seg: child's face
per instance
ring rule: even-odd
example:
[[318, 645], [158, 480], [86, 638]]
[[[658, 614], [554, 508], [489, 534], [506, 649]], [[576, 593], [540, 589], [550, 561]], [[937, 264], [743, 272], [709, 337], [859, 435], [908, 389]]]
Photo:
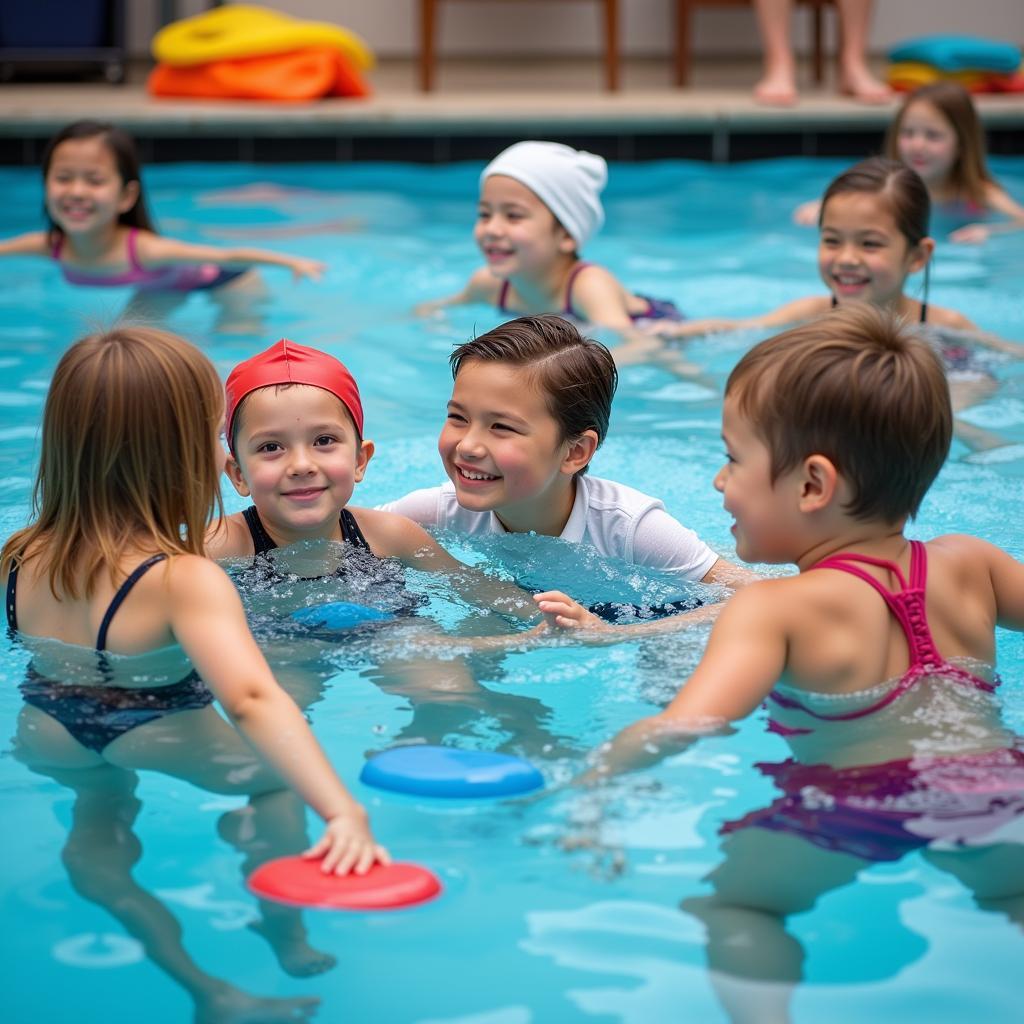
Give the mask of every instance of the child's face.
[[568, 442], [560, 439], [560, 428], [548, 410], [544, 398], [520, 368], [501, 363], [472, 360], [463, 363], [456, 378], [446, 420], [439, 439], [438, 449], [461, 506], [472, 511], [506, 513], [518, 522], [529, 522], [534, 512], [538, 522], [546, 522], [551, 516], [549, 505], [580, 466], [567, 464]]
[[285, 388], [267, 387], [253, 392], [245, 399], [236, 438], [236, 455], [227, 462], [227, 473], [239, 494], [250, 496], [266, 526], [275, 536], [290, 539], [340, 539], [339, 513], [351, 498], [355, 484], [361, 481], [374, 448], [369, 440], [358, 444], [355, 428], [344, 404], [325, 389], [304, 385], [293, 385]]
[[958, 147], [956, 133], [951, 123], [934, 105], [924, 100], [919, 100], [910, 104], [904, 113], [898, 133], [897, 144], [900, 160], [919, 174], [927, 186], [940, 185], [946, 181], [958, 157]]
[[66, 140], [55, 147], [45, 181], [46, 203], [48, 214], [66, 235], [81, 234], [108, 226], [133, 207], [139, 196], [139, 182], [124, 182], [119, 174], [114, 155], [100, 137]]
[[474, 237], [491, 271], [498, 277], [504, 279], [517, 276], [530, 279], [547, 273], [560, 255], [571, 255], [576, 247], [572, 239], [559, 224], [547, 206], [527, 187], [514, 179], [501, 175], [492, 175], [486, 178], [481, 193]]
[[735, 539], [738, 558], [748, 562], [782, 563], [795, 561], [799, 551], [800, 526], [798, 508], [794, 497], [797, 491], [792, 478], [795, 471], [783, 474], [773, 483], [771, 479], [771, 453], [747, 419], [739, 412], [735, 399], [726, 397], [723, 407], [723, 438], [728, 459], [714, 479], [714, 486], [723, 496], [723, 507], [735, 519], [731, 531]]
[[891, 307], [900, 302], [907, 275], [923, 268], [930, 254], [929, 239], [912, 248], [897, 226], [893, 216], [879, 195], [874, 193], [850, 192], [832, 196], [823, 209], [818, 250], [819, 274], [838, 302], [868, 302], [881, 308]]

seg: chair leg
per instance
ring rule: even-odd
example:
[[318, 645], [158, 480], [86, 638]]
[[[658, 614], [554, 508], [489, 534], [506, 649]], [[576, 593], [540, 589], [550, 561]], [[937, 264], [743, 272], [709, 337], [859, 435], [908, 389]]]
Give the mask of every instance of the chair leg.
[[424, 92], [432, 91], [435, 65], [435, 43], [437, 7], [437, 0], [420, 0], [420, 88]]
[[608, 91], [617, 91], [619, 87], [619, 38], [618, 33], [619, 23], [618, 0], [604, 0], [605, 30], [605, 62], [606, 84]]
[[675, 53], [674, 57], [675, 75], [675, 83], [677, 87], [683, 87], [688, 84], [690, 72], [691, 40], [691, 5], [689, 0], [676, 0], [675, 33]]

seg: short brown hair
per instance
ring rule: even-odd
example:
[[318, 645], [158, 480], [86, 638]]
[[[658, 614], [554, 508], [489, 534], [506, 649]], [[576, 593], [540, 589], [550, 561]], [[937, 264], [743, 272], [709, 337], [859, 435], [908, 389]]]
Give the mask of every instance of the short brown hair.
[[966, 199], [984, 207], [987, 203], [987, 185], [994, 181], [986, 165], [984, 132], [971, 96], [963, 86], [954, 81], [939, 81], [920, 87], [906, 98], [887, 132], [885, 147], [886, 156], [899, 160], [899, 133], [908, 110], [915, 102], [926, 102], [940, 112], [951, 125], [957, 140], [957, 154], [949, 173], [949, 178], [958, 199]]
[[559, 425], [561, 441], [581, 436], [586, 430], [594, 430], [601, 445], [607, 435], [612, 402], [617, 386], [617, 371], [611, 353], [603, 344], [582, 335], [572, 323], [557, 314], [517, 317], [456, 348], [450, 357], [453, 378], [457, 377], [463, 363], [474, 360], [504, 363], [526, 369], [533, 382], [545, 398], [549, 412]]
[[939, 358], [903, 321], [866, 303], [840, 307], [820, 318], [759, 343], [740, 360], [728, 379], [725, 390], [770, 449], [772, 482], [813, 453], [828, 457], [851, 485], [853, 494], [846, 511], [857, 519], [896, 523], [914, 515], [948, 454], [952, 431], [952, 414], [947, 380]]
[[128, 543], [141, 541], [166, 554], [204, 554], [204, 534], [211, 514], [219, 505], [220, 466], [214, 451], [216, 431], [223, 415], [223, 388], [213, 365], [197, 348], [174, 334], [153, 328], [123, 327], [83, 338], [70, 347], [58, 363], [50, 385], [43, 416], [41, 455], [33, 496], [34, 523], [10, 537], [3, 547], [0, 565], [6, 571], [26, 557], [38, 557], [55, 597], [78, 597], [83, 579], [86, 595], [92, 591], [98, 571], [105, 568], [114, 580], [120, 556]]

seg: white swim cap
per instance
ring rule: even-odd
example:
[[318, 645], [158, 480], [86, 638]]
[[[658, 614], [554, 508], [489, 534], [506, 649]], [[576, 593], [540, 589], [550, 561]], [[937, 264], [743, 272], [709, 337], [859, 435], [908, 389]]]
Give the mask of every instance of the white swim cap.
[[480, 178], [481, 189], [487, 177], [494, 175], [508, 176], [526, 186], [546, 205], [580, 248], [604, 223], [604, 213], [600, 195], [607, 181], [607, 163], [602, 157], [561, 144], [541, 141], [524, 141], [507, 148], [486, 166]]

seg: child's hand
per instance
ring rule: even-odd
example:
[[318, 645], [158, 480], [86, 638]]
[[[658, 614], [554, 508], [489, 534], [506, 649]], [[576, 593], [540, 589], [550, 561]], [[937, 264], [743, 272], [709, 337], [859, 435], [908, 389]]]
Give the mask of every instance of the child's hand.
[[365, 874], [375, 863], [388, 864], [392, 861], [389, 852], [374, 840], [365, 810], [356, 804], [352, 810], [338, 815], [327, 821], [324, 834], [313, 846], [303, 853], [303, 857], [309, 859], [322, 858], [321, 869], [326, 873], [344, 875], [350, 872], [360, 875]]
[[803, 226], [817, 226], [821, 208], [821, 201], [817, 199], [801, 203], [793, 212], [792, 219], [795, 224]]
[[952, 232], [949, 237], [950, 241], [961, 244], [984, 244], [992, 234], [989, 226], [981, 223], [972, 223], [964, 226]]
[[298, 281], [304, 278], [308, 278], [314, 281], [319, 281], [327, 267], [326, 263], [316, 260], [297, 257], [292, 259], [291, 267], [293, 275], [293, 280]]
[[547, 625], [554, 629], [588, 629], [609, 631], [614, 628], [582, 606], [577, 602], [560, 591], [550, 591], [534, 595], [534, 600], [545, 617]]

